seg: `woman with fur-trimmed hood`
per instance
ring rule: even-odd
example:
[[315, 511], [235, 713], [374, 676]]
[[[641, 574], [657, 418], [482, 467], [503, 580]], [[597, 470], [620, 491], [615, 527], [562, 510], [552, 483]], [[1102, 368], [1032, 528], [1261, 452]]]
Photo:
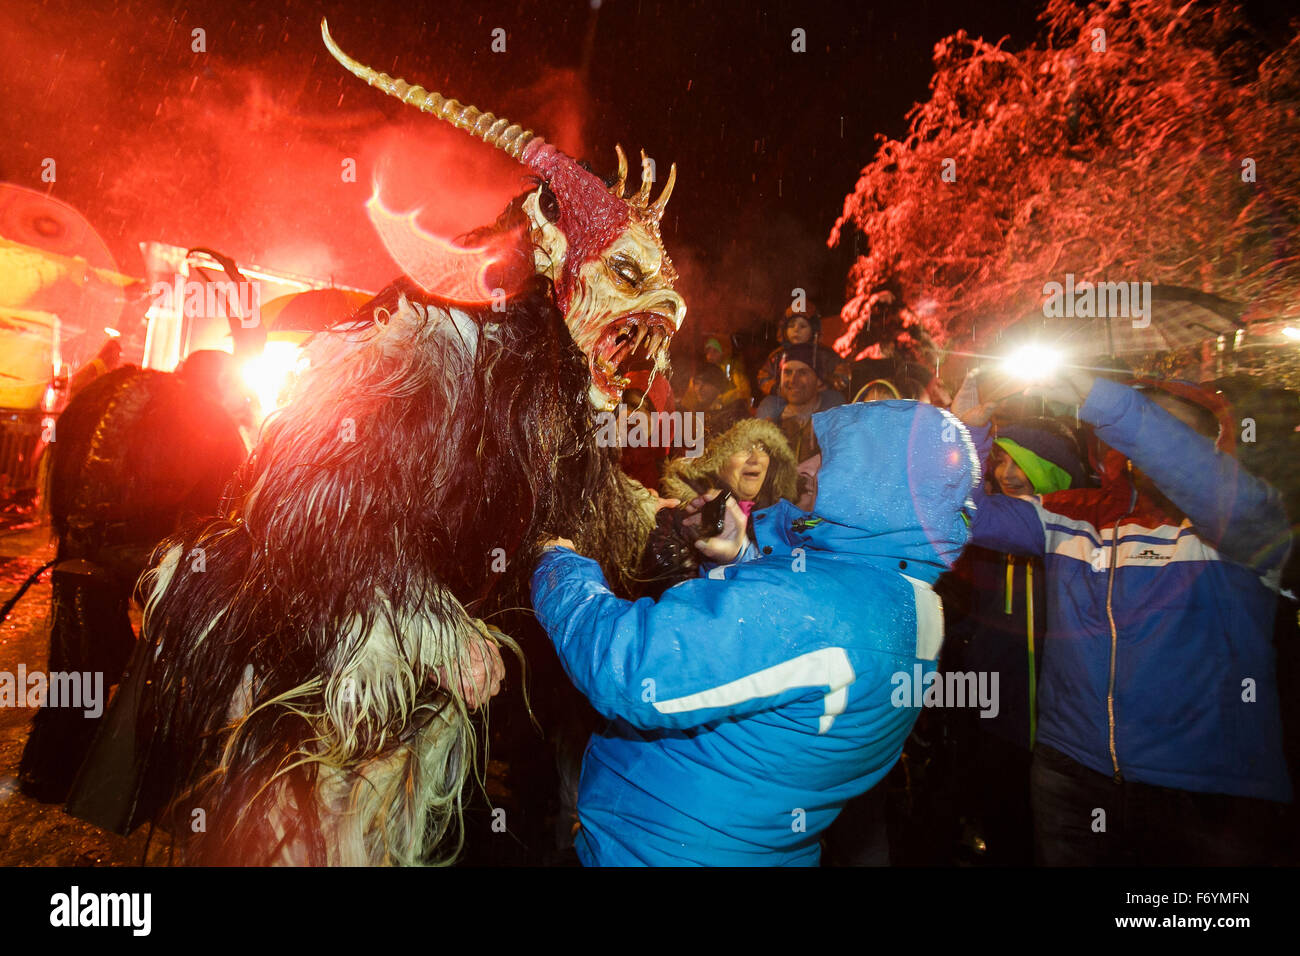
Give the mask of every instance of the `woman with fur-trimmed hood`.
[[[798, 473], [794, 454], [779, 427], [766, 419], [746, 418], [709, 442], [701, 456], [671, 461], [660, 483], [664, 496], [677, 499], [684, 505], [714, 489], [730, 489], [745, 514], [771, 506], [784, 498], [794, 504], [798, 496]], [[656, 514], [655, 528], [651, 531], [639, 572], [642, 596], [659, 597], [667, 588], [697, 575], [700, 556], [694, 545], [699, 531], [684, 525], [684, 511], [665, 507]]]
[[708, 444], [703, 455], [696, 458], [680, 458], [670, 463], [661, 482], [664, 495], [686, 503], [713, 488], [725, 488], [731, 491], [746, 511], [769, 507], [782, 497], [793, 502], [797, 497], [797, 464], [790, 446], [778, 427], [770, 421], [752, 418], [740, 421]]

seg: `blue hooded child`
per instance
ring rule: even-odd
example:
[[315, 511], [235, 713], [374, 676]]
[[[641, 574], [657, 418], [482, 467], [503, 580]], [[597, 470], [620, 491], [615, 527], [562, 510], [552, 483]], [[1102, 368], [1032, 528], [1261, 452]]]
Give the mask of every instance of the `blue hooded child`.
[[577, 852], [586, 865], [818, 865], [819, 837], [849, 800], [876, 785], [895, 764], [919, 712], [920, 690], [899, 707], [896, 677], [932, 673], [943, 638], [942, 609], [931, 585], [955, 560], [967, 540], [972, 491], [981, 479], [974, 447], [962, 423], [938, 408], [906, 400], [840, 406], [812, 416], [823, 458], [814, 510], [806, 514], [784, 500], [751, 516], [752, 542], [738, 561], [671, 588], [657, 600], [626, 601], [613, 596], [596, 562], [562, 547], [546, 549], [532, 578], [532, 600], [568, 675], [609, 723], [586, 748], [580, 789]]

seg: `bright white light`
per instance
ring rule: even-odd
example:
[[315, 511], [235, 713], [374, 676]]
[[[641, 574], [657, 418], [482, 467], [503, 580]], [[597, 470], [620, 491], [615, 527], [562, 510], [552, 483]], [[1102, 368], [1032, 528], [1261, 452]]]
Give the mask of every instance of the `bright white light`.
[[1281, 330], [1283, 335], [1291, 339], [1300, 339], [1300, 330], [1294, 327], [1288, 326]]
[[1004, 357], [1001, 363], [1002, 370], [1005, 374], [1027, 381], [1041, 381], [1052, 377], [1061, 366], [1061, 353], [1045, 346], [1029, 344], [1018, 348]]
[[271, 341], [266, 343], [262, 355], [245, 362], [241, 371], [245, 382], [258, 398], [263, 416], [267, 415], [278, 406], [281, 393], [288, 384], [292, 374], [298, 366], [301, 350], [296, 343]]
[[121, 335], [120, 331], [114, 328], [109, 327], [105, 327], [104, 330], [105, 335], [111, 338], [117, 338]]

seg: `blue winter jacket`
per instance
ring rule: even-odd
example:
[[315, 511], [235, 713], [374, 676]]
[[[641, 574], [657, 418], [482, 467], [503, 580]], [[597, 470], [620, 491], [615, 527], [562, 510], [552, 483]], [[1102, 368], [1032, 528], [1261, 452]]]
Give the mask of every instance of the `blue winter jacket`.
[[[1288, 522], [1279, 495], [1204, 438], [1131, 388], [1098, 379], [1079, 414], [1113, 450], [1104, 463], [1101, 489], [1063, 491], [1032, 499], [978, 495], [971, 543], [1001, 551], [1044, 556], [1049, 621], [1044, 642], [1037, 739], [1101, 774], [1170, 788], [1287, 801], [1292, 796], [1283, 753], [1272, 640], [1279, 572], [1289, 546]], [[1123, 457], [1127, 455], [1188, 518], [1177, 523], [1134, 489], [1125, 474]], [[985, 431], [973, 430], [986, 450]]]
[[892, 706], [893, 676], [932, 672], [942, 639], [941, 607], [930, 586], [959, 553], [969, 534], [964, 512], [978, 478], [978, 463], [967, 431], [946, 412], [913, 402], [893, 401], [837, 407], [811, 418], [823, 453], [816, 512], [810, 517], [784, 501], [751, 516], [756, 539], [754, 557], [668, 589], [659, 600], [624, 601], [611, 594], [596, 562], [559, 547], [546, 551], [532, 579], [533, 603], [573, 682], [611, 722], [587, 747], [580, 789], [578, 854], [586, 865], [817, 865], [819, 836], [849, 799], [877, 784], [895, 763], [919, 711], [913, 706]]

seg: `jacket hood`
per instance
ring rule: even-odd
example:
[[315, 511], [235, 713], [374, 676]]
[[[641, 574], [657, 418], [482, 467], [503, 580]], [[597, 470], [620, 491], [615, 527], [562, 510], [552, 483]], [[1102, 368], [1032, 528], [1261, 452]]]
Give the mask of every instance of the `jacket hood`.
[[797, 466], [793, 452], [779, 427], [766, 419], [747, 418], [740, 421], [709, 443], [703, 455], [696, 458], [679, 458], [670, 462], [661, 481], [661, 489], [666, 496], [680, 499], [684, 503], [718, 485], [717, 475], [727, 458], [734, 453], [747, 449], [756, 442], [763, 442], [769, 449], [769, 471], [756, 504], [759, 508], [768, 507], [782, 497], [793, 502], [797, 496]]
[[963, 423], [943, 409], [914, 401], [894, 400], [841, 406], [811, 416], [822, 454], [817, 497], [807, 533], [813, 548], [878, 558], [884, 566], [930, 582], [955, 561], [969, 537], [969, 515], [974, 512], [972, 493], [982, 479], [975, 447]]
[[1029, 481], [1034, 493], [1042, 495], [1070, 488], [1074, 483], [1071, 475], [1047, 458], [1040, 455], [1010, 438], [1000, 437], [993, 443], [1004, 451], [1020, 469]]

